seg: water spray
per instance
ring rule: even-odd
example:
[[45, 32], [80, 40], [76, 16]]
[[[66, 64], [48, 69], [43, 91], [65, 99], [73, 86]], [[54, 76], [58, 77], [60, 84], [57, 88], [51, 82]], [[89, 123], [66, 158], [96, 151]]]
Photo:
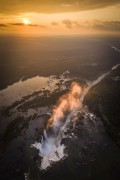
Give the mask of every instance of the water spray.
[[82, 94], [82, 89], [78, 83], [73, 82], [70, 88], [69, 92], [64, 95], [60, 97], [53, 109], [52, 112], [51, 118], [49, 119], [45, 130], [44, 131], [43, 136], [41, 140], [41, 143], [35, 143], [33, 146], [40, 150], [39, 151], [39, 152], [43, 159], [42, 160], [41, 165], [41, 169], [45, 169], [51, 165], [51, 163], [58, 161], [65, 157], [64, 149], [65, 147], [61, 142], [64, 137], [64, 133], [68, 124], [69, 124], [72, 119], [72, 118], [77, 111], [81, 109], [82, 109], [82, 104], [80, 100], [80, 98]]

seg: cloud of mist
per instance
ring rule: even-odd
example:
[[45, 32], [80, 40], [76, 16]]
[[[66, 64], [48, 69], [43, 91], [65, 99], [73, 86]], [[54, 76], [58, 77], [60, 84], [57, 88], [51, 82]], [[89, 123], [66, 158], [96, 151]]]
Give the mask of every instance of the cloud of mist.
[[[64, 135], [64, 128], [66, 128], [67, 123], [69, 123], [70, 122], [72, 117], [76, 111], [81, 109], [82, 108], [82, 104], [80, 101], [80, 97], [82, 93], [82, 89], [79, 84], [75, 83], [72, 83], [71, 87], [68, 93], [60, 97], [53, 109], [52, 112], [51, 118], [49, 119], [45, 130], [44, 131], [43, 137], [41, 141], [41, 143], [38, 143], [37, 145], [33, 145], [39, 149], [41, 156], [44, 157], [42, 158], [47, 157], [47, 161], [48, 163], [48, 159], [52, 156], [50, 155], [53, 154], [53, 159], [56, 159], [56, 155], [54, 153], [56, 150], [59, 153], [59, 150], [61, 146], [61, 141]], [[60, 158], [64, 156], [65, 155], [59, 154], [58, 156], [57, 159], [60, 155]], [[42, 161], [46, 161], [46, 158]], [[60, 149], [63, 150], [63, 148]]]
[[65, 146], [61, 144], [61, 142], [64, 136], [64, 131], [74, 115], [74, 113], [82, 108], [82, 104], [80, 100], [80, 96], [82, 95], [82, 89], [79, 84], [78, 84], [74, 82], [71, 86], [70, 91], [64, 95], [60, 97], [57, 103], [53, 108], [51, 117], [48, 121], [46, 129], [45, 128], [41, 142], [42, 143], [36, 143], [33, 145], [32, 146], [37, 148], [39, 150], [40, 154], [43, 158], [41, 164], [41, 169], [45, 169], [50, 166], [51, 163], [54, 162], [58, 161], [64, 157], [65, 156], [64, 151]]
[[66, 116], [77, 109], [82, 107], [82, 103], [80, 101], [80, 96], [82, 92], [82, 88], [76, 83], [72, 83], [70, 90], [71, 91], [59, 98], [59, 99], [57, 103], [53, 109], [52, 112], [52, 116], [49, 120], [47, 126], [47, 128], [52, 127], [56, 129], [57, 125], [59, 128], [59, 122], [64, 121], [65, 121]]

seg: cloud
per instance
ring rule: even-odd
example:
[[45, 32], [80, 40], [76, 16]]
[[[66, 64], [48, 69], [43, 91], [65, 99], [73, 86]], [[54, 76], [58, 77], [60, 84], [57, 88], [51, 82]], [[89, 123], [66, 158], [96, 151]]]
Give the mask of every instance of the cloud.
[[8, 27], [8, 25], [3, 23], [0, 23], [0, 31], [6, 31], [6, 30]]
[[120, 21], [102, 21], [98, 20], [88, 21], [73, 21], [69, 19], [66, 19], [62, 21], [63, 25], [64, 23], [66, 27], [67, 28], [71, 29], [75, 27], [80, 28], [86, 29], [88, 30], [92, 29], [90, 30], [94, 29], [92, 30], [107, 31], [120, 31]]
[[9, 25], [5, 24], [0, 24], [0, 27], [7, 27]]
[[120, 31], [120, 21], [95, 21], [93, 25], [93, 28], [98, 30], [107, 31]]
[[67, 19], [62, 21], [63, 23], [63, 25], [64, 23], [67, 28], [72, 29], [73, 22], [71, 20]]
[[70, 19], [66, 19], [61, 22], [64, 24], [65, 24], [66, 28], [72, 29], [74, 27], [80, 27], [80, 25], [78, 21], [71, 21]]
[[80, 27], [80, 25], [78, 21], [73, 21], [69, 19], [66, 19], [61, 22], [67, 27], [65, 28], [72, 29], [74, 27]]
[[58, 24], [58, 23], [54, 21], [50, 23], [52, 24], [50, 25], [57, 26]]
[[38, 26], [42, 27], [42, 28], [46, 26], [34, 24], [29, 24], [25, 25], [24, 23], [9, 23], [9, 25], [16, 26], [36, 26], [34, 27]]
[[[107, 32], [120, 33], [120, 21], [105, 21], [99, 20], [81, 21], [74, 21], [70, 19], [64, 19], [63, 21], [55, 22], [56, 21], [51, 22], [51, 26], [52, 24], [54, 29], [54, 27], [60, 28], [58, 27], [62, 28], [62, 26], [60, 25], [65, 24], [63, 25], [71, 31], [69, 32], [73, 31], [72, 32], [76, 31], [76, 30], [80, 32], [84, 30], [87, 32], [93, 32], [91, 31], [100, 32]], [[30, 28], [34, 27], [40, 29], [45, 29], [43, 28], [49, 29], [49, 27], [52, 27], [48, 25], [48, 26], [40, 24], [30, 24], [26, 25], [23, 23], [16, 23], [10, 22], [12, 23], [0, 23], [0, 30], [13, 30], [18, 28], [16, 27], [24, 27], [22, 28], [28, 27]]]
[[16, 26], [24, 26], [26, 24], [22, 23], [9, 23], [9, 25]]
[[120, 3], [120, 1], [118, 0], [100, 0], [102, 1], [96, 0], [55, 0], [34, 0], [11, 0], [13, 1], [7, 0], [0, 0], [0, 13], [3, 14], [13, 14], [29, 12], [49, 13], [66, 12], [75, 11], [79, 11], [95, 9], [105, 7], [112, 5], [114, 5]]
[[43, 28], [47, 28], [47, 26], [42, 25], [38, 24], [40, 25], [36, 24], [30, 24], [26, 25], [23, 23], [0, 23], [0, 29], [6, 28], [10, 29], [10, 27], [14, 27], [21, 26], [28, 27], [26, 26], [31, 27], [36, 27]]

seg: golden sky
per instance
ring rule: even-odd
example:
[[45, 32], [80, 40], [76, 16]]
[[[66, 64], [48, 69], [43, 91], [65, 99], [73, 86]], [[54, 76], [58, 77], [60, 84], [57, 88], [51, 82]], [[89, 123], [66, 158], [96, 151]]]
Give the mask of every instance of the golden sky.
[[74, 35], [81, 34], [79, 35], [90, 34], [120, 34], [120, 1], [118, 0], [60, 0], [5, 0], [0, 0], [0, 34], [15, 34], [38, 35]]

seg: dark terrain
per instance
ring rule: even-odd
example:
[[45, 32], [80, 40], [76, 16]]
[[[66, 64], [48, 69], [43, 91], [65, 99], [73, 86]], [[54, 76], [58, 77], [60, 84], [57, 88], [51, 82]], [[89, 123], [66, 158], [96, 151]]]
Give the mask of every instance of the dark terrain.
[[95, 113], [98, 117], [100, 117], [104, 124], [106, 129], [109, 134], [118, 145], [120, 146], [120, 67], [118, 67], [118, 68], [114, 70], [108, 75], [98, 84], [92, 88], [91, 89], [87, 95], [84, 100], [84, 103], [88, 106], [90, 111]]
[[[0, 180], [48, 180], [46, 179], [59, 180], [80, 180], [108, 180], [120, 180], [120, 66], [110, 72], [102, 81], [90, 89], [84, 100], [83, 104], [88, 106], [88, 109], [85, 114], [83, 113], [78, 114], [78, 120], [73, 128], [72, 122], [67, 133], [69, 135], [61, 142], [66, 146], [65, 151], [68, 156], [63, 160], [55, 164], [45, 172], [39, 170], [41, 159], [36, 149], [31, 147], [36, 141], [40, 141], [47, 122], [50, 117], [48, 113], [50, 113], [53, 106], [57, 101], [60, 96], [68, 92], [70, 85], [73, 81], [77, 82], [83, 87], [90, 83], [106, 72], [110, 71], [113, 66], [120, 63], [120, 37], [44, 37], [33, 38], [31, 37], [0, 37], [0, 94], [1, 98], [0, 105]], [[42, 76], [49, 79], [45, 85], [45, 87], [41, 86], [40, 77]], [[68, 70], [69, 72], [69, 78], [63, 77], [64, 72]], [[33, 91], [33, 86], [37, 87], [36, 84], [40, 84], [40, 88]], [[50, 75], [54, 75], [52, 79]], [[114, 49], [115, 46], [118, 50]], [[56, 89], [53, 88], [55, 85]]]
[[95, 80], [98, 76], [106, 71], [108, 71], [111, 67], [119, 62], [119, 53], [110, 47], [113, 45], [119, 49], [120, 49], [119, 38], [117, 37], [110, 38], [100, 37], [93, 37], [86, 37], [35, 37], [37, 38], [29, 37], [0, 37], [0, 89], [6, 88], [9, 85], [20, 80], [21, 78], [26, 79], [30, 77], [33, 77], [37, 75], [44, 76], [54, 75], [58, 75], [62, 73], [67, 70], [69, 70], [71, 75], [80, 77], [86, 79], [91, 80]]

